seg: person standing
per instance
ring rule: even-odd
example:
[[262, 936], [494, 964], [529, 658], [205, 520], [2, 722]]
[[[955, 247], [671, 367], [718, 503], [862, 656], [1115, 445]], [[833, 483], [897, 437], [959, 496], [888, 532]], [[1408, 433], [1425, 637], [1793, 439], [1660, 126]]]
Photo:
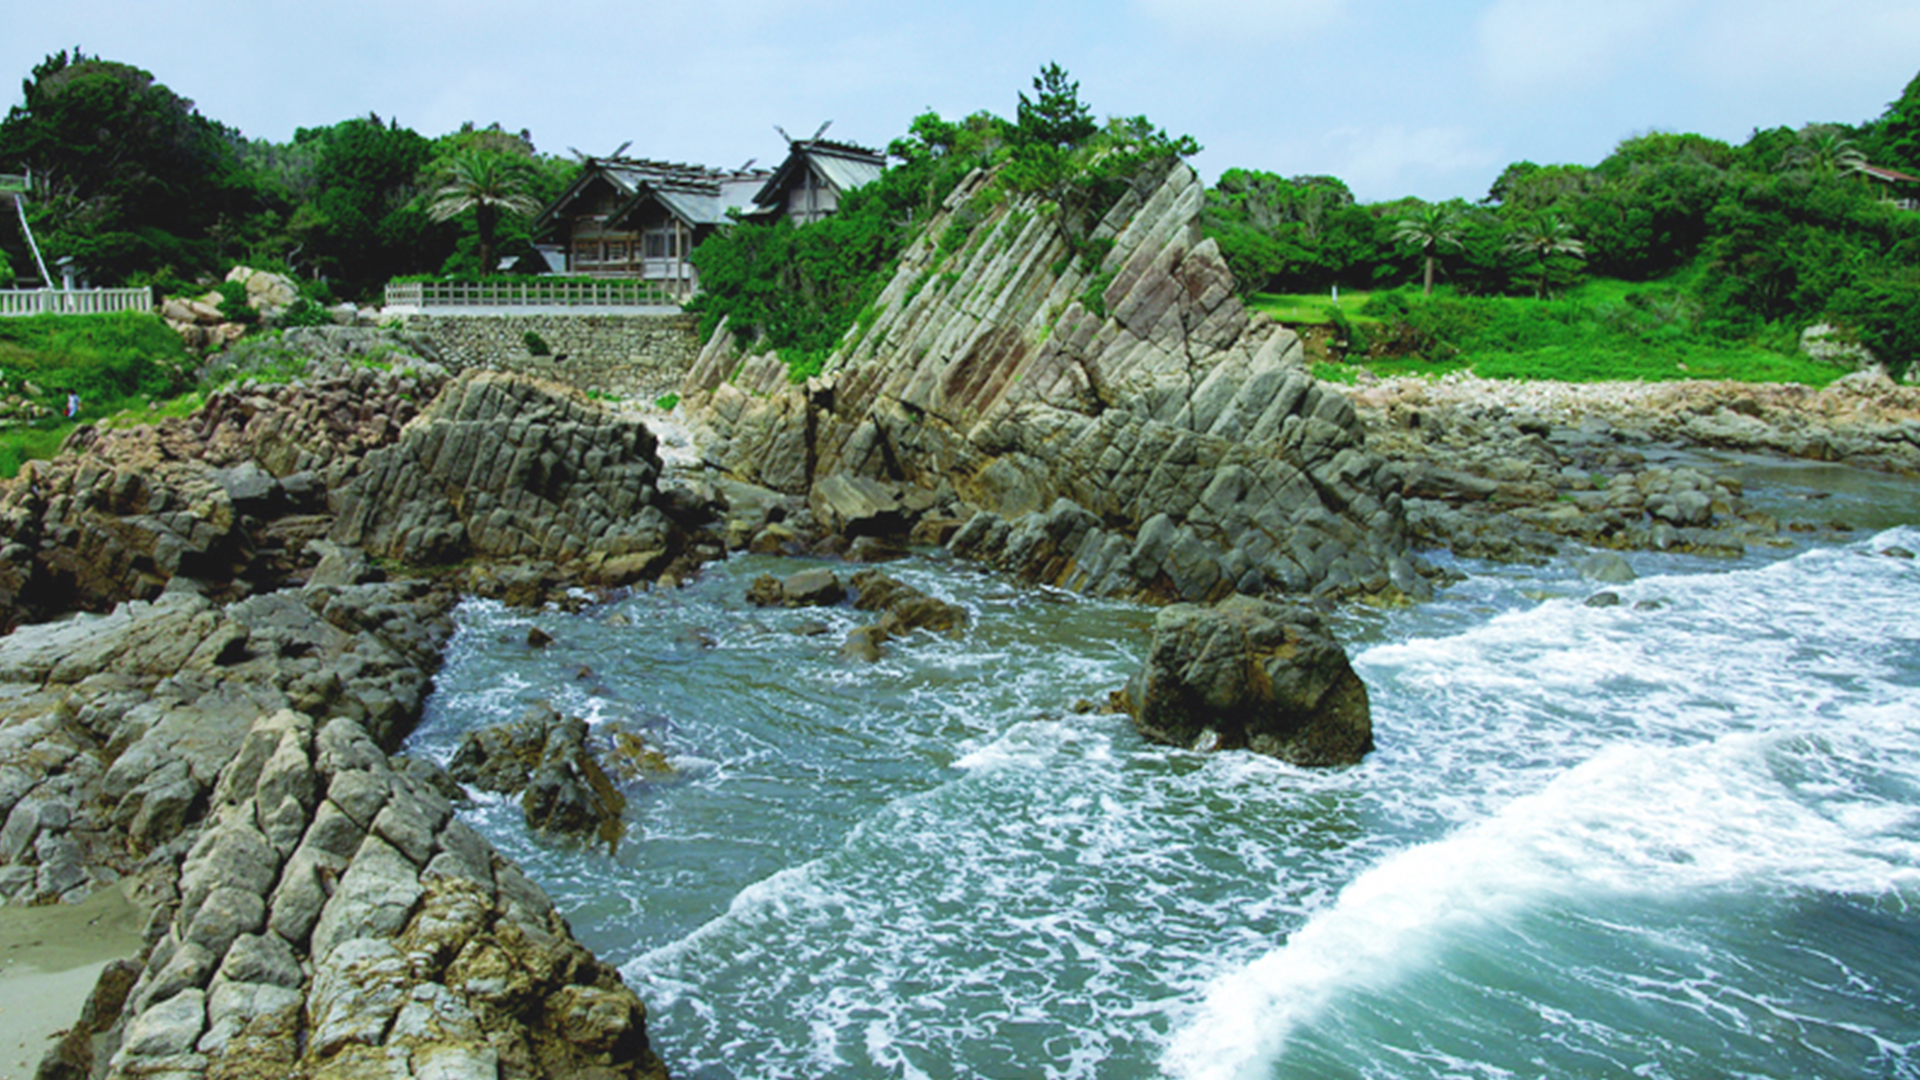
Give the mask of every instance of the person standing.
[[70, 419], [76, 418], [80, 407], [80, 398], [77, 392], [70, 392], [67, 399], [67, 407], [66, 416]]

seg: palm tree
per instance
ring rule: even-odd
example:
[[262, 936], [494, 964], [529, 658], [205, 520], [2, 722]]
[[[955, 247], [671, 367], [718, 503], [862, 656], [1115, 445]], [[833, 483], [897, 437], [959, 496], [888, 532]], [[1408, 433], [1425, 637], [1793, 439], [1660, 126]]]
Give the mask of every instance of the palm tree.
[[1539, 262], [1540, 274], [1536, 288], [1536, 299], [1543, 298], [1546, 288], [1550, 257], [1558, 253], [1584, 258], [1584, 243], [1575, 238], [1573, 226], [1555, 213], [1550, 211], [1522, 219], [1509, 234], [1506, 247], [1509, 251], [1533, 256]]
[[1854, 142], [1831, 125], [1808, 125], [1799, 131], [1796, 143], [1783, 154], [1780, 169], [1785, 170], [1802, 170], [1814, 173], [1848, 175], [1862, 171], [1867, 163], [1867, 159]]
[[1424, 295], [1431, 295], [1436, 266], [1441, 249], [1448, 246], [1460, 248], [1465, 225], [1464, 217], [1457, 208], [1449, 204], [1431, 204], [1422, 206], [1411, 215], [1397, 222], [1392, 236], [1393, 242], [1418, 247], [1424, 256]]
[[444, 159], [439, 168], [440, 187], [433, 192], [428, 208], [429, 216], [436, 221], [446, 221], [472, 209], [478, 233], [482, 276], [491, 272], [494, 229], [501, 213], [531, 217], [540, 207], [526, 191], [532, 178], [529, 166], [522, 159], [508, 154], [478, 150], [464, 150]]

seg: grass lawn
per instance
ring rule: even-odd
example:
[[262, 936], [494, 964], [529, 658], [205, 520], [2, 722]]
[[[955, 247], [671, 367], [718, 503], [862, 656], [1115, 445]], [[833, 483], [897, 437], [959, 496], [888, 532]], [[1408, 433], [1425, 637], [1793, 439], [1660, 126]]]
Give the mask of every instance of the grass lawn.
[[14, 477], [25, 460], [50, 458], [77, 424], [64, 418], [67, 393], [79, 393], [81, 400], [80, 422], [93, 422], [118, 414], [144, 415], [150, 402], [166, 399], [186, 385], [195, 360], [164, 321], [151, 313], [134, 312], [99, 316], [41, 315], [0, 319], [0, 382], [10, 392], [29, 397], [53, 414], [53, 418], [0, 431], [0, 476]]
[[1486, 378], [1575, 382], [1708, 379], [1827, 385], [1847, 371], [1812, 361], [1794, 350], [1797, 327], [1769, 327], [1753, 338], [1735, 338], [1708, 332], [1689, 286], [1697, 268], [1652, 283], [1593, 278], [1562, 296], [1541, 300], [1528, 297], [1461, 296], [1443, 288], [1428, 298], [1415, 289], [1343, 294], [1337, 310], [1327, 295], [1259, 294], [1250, 306], [1296, 326], [1326, 325], [1338, 310], [1350, 328], [1353, 350], [1344, 358], [1309, 349], [1317, 376], [1348, 383], [1363, 369], [1382, 377], [1409, 375], [1435, 377], [1463, 369]]
[[1299, 294], [1257, 293], [1248, 301], [1247, 306], [1252, 310], [1262, 312], [1284, 324], [1324, 324], [1334, 322], [1334, 312], [1339, 311], [1351, 324], [1372, 324], [1380, 321], [1377, 317], [1366, 315], [1361, 311], [1372, 293], [1365, 291], [1342, 291], [1337, 305], [1329, 293]]

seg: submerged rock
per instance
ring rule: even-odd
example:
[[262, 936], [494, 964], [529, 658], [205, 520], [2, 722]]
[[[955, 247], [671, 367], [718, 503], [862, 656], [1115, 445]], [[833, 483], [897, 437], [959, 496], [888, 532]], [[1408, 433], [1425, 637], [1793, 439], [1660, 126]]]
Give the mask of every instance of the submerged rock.
[[1248, 749], [1305, 766], [1356, 764], [1373, 746], [1368, 693], [1320, 616], [1309, 609], [1235, 595], [1213, 607], [1184, 604], [1167, 607], [1156, 618], [1149, 659], [1127, 686], [1124, 704], [1142, 735], [1154, 741], [1198, 749]]
[[569, 836], [594, 836], [612, 846], [623, 832], [624, 796], [615, 787], [588, 745], [588, 727], [582, 719], [564, 717], [544, 703], [534, 705], [517, 720], [468, 733], [462, 740], [447, 771], [457, 781], [502, 794], [520, 795], [528, 824], [534, 829]]
[[856, 573], [851, 580], [855, 595], [853, 605], [858, 610], [882, 613], [879, 622], [850, 630], [842, 649], [843, 657], [871, 662], [879, 660], [884, 642], [921, 630], [956, 636], [967, 626], [970, 617], [964, 607], [930, 596], [917, 588], [876, 570], [868, 569]]
[[832, 606], [846, 599], [846, 590], [836, 575], [822, 566], [801, 571], [781, 580], [765, 573], [751, 583], [747, 595], [749, 602], [760, 607], [783, 607]]

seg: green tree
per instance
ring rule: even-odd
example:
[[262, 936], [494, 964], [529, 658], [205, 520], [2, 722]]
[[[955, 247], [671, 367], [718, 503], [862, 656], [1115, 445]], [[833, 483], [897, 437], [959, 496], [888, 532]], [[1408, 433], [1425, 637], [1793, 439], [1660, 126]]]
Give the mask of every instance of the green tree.
[[1541, 166], [1529, 161], [1522, 161], [1507, 167], [1491, 187], [1486, 201], [1499, 204], [1504, 210], [1530, 212], [1562, 208], [1597, 186], [1599, 179], [1589, 168], [1576, 165], [1559, 165]]
[[1856, 142], [1834, 125], [1806, 125], [1798, 134], [1796, 141], [1783, 155], [1779, 167], [1784, 171], [1797, 170], [1822, 175], [1850, 175], [1860, 172], [1868, 162]]
[[1920, 172], [1920, 74], [1907, 84], [1899, 98], [1889, 104], [1886, 110], [1872, 127], [1873, 149], [1878, 163], [1910, 172]]
[[1592, 265], [1598, 273], [1639, 280], [1661, 276], [1694, 259], [1707, 239], [1707, 216], [1716, 202], [1736, 186], [1735, 172], [1742, 164], [1742, 153], [1724, 143], [1697, 135], [1658, 132], [1625, 140], [1594, 171], [1599, 185], [1568, 208], [1585, 242]]
[[188, 274], [213, 270], [220, 253], [215, 236], [224, 218], [229, 232], [263, 209], [261, 193], [239, 161], [239, 135], [201, 116], [189, 101], [157, 82], [148, 71], [75, 51], [49, 55], [22, 84], [23, 99], [0, 124], [0, 162], [10, 171], [31, 170], [35, 175], [34, 226], [50, 259], [68, 255], [99, 280], [112, 281], [165, 271]]
[[371, 115], [322, 128], [296, 130], [294, 142], [318, 145], [311, 173], [312, 200], [296, 209], [290, 227], [314, 273], [333, 279], [343, 294], [362, 297], [394, 275], [437, 271], [452, 250], [458, 230], [431, 220], [419, 204], [420, 176], [434, 154], [431, 141], [396, 122]]
[[1431, 295], [1437, 262], [1444, 248], [1461, 248], [1461, 237], [1465, 228], [1464, 216], [1457, 206], [1446, 203], [1425, 204], [1395, 223], [1392, 234], [1393, 242], [1417, 249], [1424, 259], [1424, 295]]
[[468, 149], [441, 160], [437, 178], [440, 184], [430, 197], [428, 213], [433, 220], [444, 222], [472, 212], [479, 238], [479, 259], [482, 274], [494, 272], [493, 249], [495, 227], [502, 214], [528, 218], [539, 211], [539, 203], [529, 194], [535, 178], [526, 160], [498, 150]]
[[1585, 244], [1576, 238], [1573, 225], [1556, 213], [1549, 211], [1524, 217], [1510, 229], [1508, 243], [1509, 251], [1529, 256], [1537, 265], [1536, 298], [1544, 298], [1552, 273], [1563, 267], [1565, 258], [1581, 259], [1585, 255]]
[[1912, 317], [1920, 308], [1920, 274], [1906, 272], [1851, 283], [1840, 290], [1829, 300], [1828, 313], [1836, 321], [1852, 330], [1895, 379], [1902, 377], [1920, 358], [1920, 321]]
[[1017, 141], [1046, 146], [1062, 151], [1069, 150], [1083, 143], [1099, 130], [1090, 108], [1078, 98], [1079, 83], [1069, 79], [1066, 71], [1056, 63], [1050, 61], [1035, 78], [1032, 84], [1037, 96], [1030, 100], [1024, 92], [1019, 94], [1014, 133]]

